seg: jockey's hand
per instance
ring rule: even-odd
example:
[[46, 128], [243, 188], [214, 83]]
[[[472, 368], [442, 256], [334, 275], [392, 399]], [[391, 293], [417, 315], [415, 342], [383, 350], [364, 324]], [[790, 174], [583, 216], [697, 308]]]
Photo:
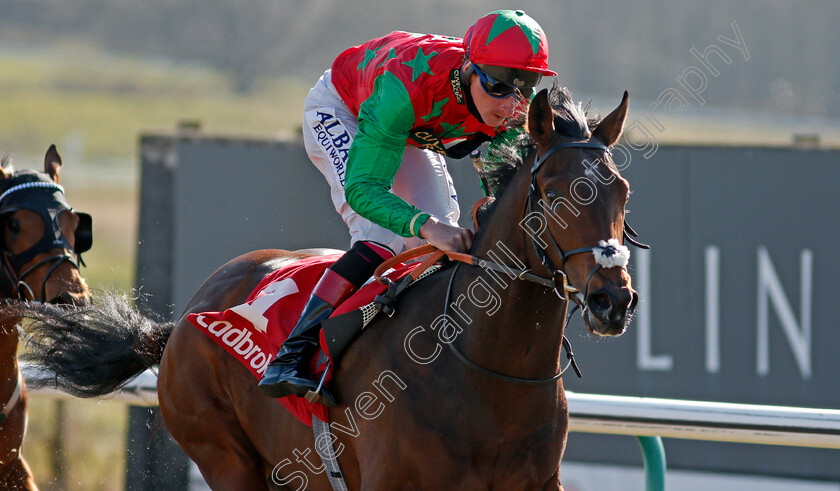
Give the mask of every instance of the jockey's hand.
[[439, 249], [446, 252], [467, 252], [472, 244], [473, 232], [469, 230], [447, 224], [432, 216], [428, 218], [426, 222], [420, 228], [420, 236]]

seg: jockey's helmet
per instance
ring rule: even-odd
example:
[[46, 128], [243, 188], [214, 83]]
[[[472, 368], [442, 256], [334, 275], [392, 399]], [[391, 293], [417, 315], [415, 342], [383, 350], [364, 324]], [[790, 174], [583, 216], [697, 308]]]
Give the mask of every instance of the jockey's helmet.
[[537, 22], [521, 10], [500, 10], [485, 15], [469, 28], [464, 38], [464, 47], [467, 57], [481, 78], [484, 86], [491, 95], [504, 96], [503, 84], [527, 92], [534, 88], [540, 82], [542, 75], [556, 76], [556, 73], [548, 68], [548, 42], [545, 34]]

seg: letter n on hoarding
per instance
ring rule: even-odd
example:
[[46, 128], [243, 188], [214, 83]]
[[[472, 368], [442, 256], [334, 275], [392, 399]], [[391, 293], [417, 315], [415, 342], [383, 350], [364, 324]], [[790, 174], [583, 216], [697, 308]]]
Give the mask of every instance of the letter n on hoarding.
[[798, 323], [794, 311], [786, 295], [767, 249], [762, 246], [758, 248], [757, 339], [757, 375], [767, 375], [769, 371], [770, 344], [769, 337], [769, 307], [772, 303], [803, 379], [809, 379], [811, 375], [811, 317], [813, 262], [813, 252], [805, 248], [800, 254], [800, 318]]

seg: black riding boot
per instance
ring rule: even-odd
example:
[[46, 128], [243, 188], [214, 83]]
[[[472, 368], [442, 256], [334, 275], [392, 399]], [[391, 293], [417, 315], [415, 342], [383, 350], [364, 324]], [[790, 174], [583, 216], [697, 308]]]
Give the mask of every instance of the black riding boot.
[[352, 294], [356, 288], [348, 281], [333, 271], [327, 269], [304, 307], [299, 320], [273, 361], [268, 366], [259, 386], [262, 393], [270, 397], [277, 398], [292, 395], [303, 396], [309, 391], [316, 391], [319, 381], [310, 380], [308, 365], [311, 357], [319, 346], [319, 337], [322, 321], [330, 316], [336, 306]]
[[[260, 390], [269, 397], [277, 398], [292, 395], [303, 396], [308, 392], [317, 390], [318, 382], [309, 379], [308, 363], [311, 356], [318, 348], [321, 321], [329, 317], [335, 307], [345, 300], [372, 275], [376, 267], [393, 254], [389, 249], [375, 243], [361, 241], [355, 243], [352, 248], [324, 272], [302, 312], [301, 317], [273, 361], [269, 364], [259, 386]], [[335, 405], [331, 395], [322, 388], [322, 402], [326, 405]]]

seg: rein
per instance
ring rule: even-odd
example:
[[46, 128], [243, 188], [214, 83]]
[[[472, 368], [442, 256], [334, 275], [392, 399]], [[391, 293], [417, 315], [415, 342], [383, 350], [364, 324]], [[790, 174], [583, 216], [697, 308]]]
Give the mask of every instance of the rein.
[[[374, 276], [377, 281], [388, 286], [388, 292], [376, 299], [389, 316], [393, 314], [393, 299], [420, 276], [430, 266], [445, 256], [457, 262], [449, 281], [445, 299], [444, 316], [447, 312], [454, 278], [461, 263], [507, 274], [517, 279], [536, 283], [547, 288], [551, 288], [565, 304], [574, 299], [575, 307], [567, 313], [564, 325], [568, 324], [571, 317], [580, 306], [582, 315], [586, 313], [590, 280], [602, 268], [620, 267], [626, 269], [630, 251], [616, 239], [601, 240], [597, 245], [564, 251], [549, 231], [548, 235], [554, 247], [559, 253], [562, 262], [559, 268], [551, 260], [545, 248], [540, 245], [535, 236], [531, 237], [534, 248], [541, 262], [551, 275], [549, 279], [532, 273], [530, 269], [518, 269], [467, 254], [454, 252], [444, 252], [429, 244], [403, 252], [385, 261], [376, 269]], [[531, 182], [524, 212], [527, 217], [536, 214], [545, 218], [545, 212], [539, 200], [539, 188], [537, 184], [537, 174], [548, 157], [561, 150], [569, 148], [587, 148], [603, 150], [609, 155], [610, 148], [600, 143], [588, 141], [562, 143], [552, 147], [542, 155], [536, 155], [531, 170]], [[557, 382], [571, 365], [580, 378], [581, 373], [575, 361], [569, 341], [564, 334], [561, 347], [567, 351], [568, 363], [558, 373], [548, 378], [534, 379], [511, 376], [482, 367], [469, 359], [455, 347], [454, 342], [447, 343], [459, 360], [469, 367], [491, 377], [508, 382], [525, 385], [540, 385]], [[590, 252], [595, 256], [596, 264], [587, 276], [583, 292], [570, 284], [564, 267], [570, 256]], [[396, 283], [381, 275], [386, 271], [399, 263], [427, 255], [426, 259], [408, 275]], [[633, 245], [646, 249], [650, 247], [633, 239], [637, 234], [625, 221], [623, 238]], [[473, 212], [474, 222], [476, 209], [484, 201], [478, 201]]]
[[428, 256], [422, 263], [404, 278], [412, 278], [405, 285], [415, 282], [421, 274], [430, 266], [445, 256], [450, 260], [507, 274], [521, 280], [529, 281], [554, 290], [561, 299], [569, 300], [569, 293], [577, 293], [578, 289], [574, 287], [568, 282], [568, 278], [564, 272], [561, 276], [562, 282], [558, 284], [557, 278], [547, 278], [531, 273], [529, 269], [520, 269], [497, 263], [468, 254], [455, 252], [445, 252], [430, 244], [422, 246], [410, 249], [388, 259], [379, 266], [374, 273], [374, 278], [380, 283], [388, 286], [399, 283], [395, 283], [382, 275], [388, 270], [401, 263], [424, 256]]
[[[403, 252], [383, 262], [374, 273], [374, 278], [379, 282], [388, 286], [388, 291], [375, 299], [387, 315], [393, 315], [393, 300], [407, 287], [415, 281], [433, 264], [445, 256], [457, 263], [450, 278], [445, 296], [444, 315], [447, 315], [453, 280], [461, 263], [505, 273], [517, 279], [536, 283], [544, 287], [553, 289], [558, 296], [568, 303], [569, 293], [578, 293], [577, 289], [569, 284], [567, 276], [562, 273], [562, 296], [559, 291], [556, 278], [546, 278], [533, 274], [528, 269], [522, 270], [462, 253], [441, 251], [431, 244], [427, 244]], [[482, 367], [470, 360], [454, 346], [454, 342], [447, 343], [455, 355], [467, 366], [489, 376], [508, 382], [525, 385], [540, 385], [557, 382], [571, 365], [579, 378], [582, 374], [576, 363], [570, 343], [564, 334], [562, 344], [567, 353], [568, 363], [560, 372], [548, 378], [538, 379], [523, 378], [507, 375]], [[421, 264], [400, 280], [394, 282], [382, 275], [396, 264], [427, 255]], [[574, 311], [567, 313], [566, 325]]]
[[15, 289], [12, 293], [15, 299], [25, 301], [27, 292], [34, 301], [36, 296], [32, 289], [24, 280], [25, 277], [47, 263], [53, 262], [44, 277], [41, 284], [41, 302], [46, 304], [46, 285], [53, 272], [64, 262], [68, 262], [79, 271], [79, 264], [74, 260], [73, 256], [66, 252], [63, 254], [57, 254], [42, 260], [31, 266], [21, 273], [17, 275], [10, 261], [9, 255], [6, 255], [3, 262], [3, 269], [7, 276], [11, 281]]
[[[481, 366], [477, 364], [468, 358], [454, 346], [454, 341], [446, 343], [459, 360], [469, 367], [486, 375], [497, 379], [512, 383], [524, 385], [542, 385], [555, 382], [560, 379], [571, 365], [578, 377], [582, 377], [581, 372], [575, 361], [571, 345], [566, 336], [564, 335], [562, 341], [562, 347], [566, 350], [568, 362], [558, 373], [548, 378], [536, 379], [522, 378], [504, 374]], [[462, 264], [458, 263], [455, 267], [449, 281], [446, 292], [444, 308], [444, 316], [447, 316], [449, 301], [451, 298], [451, 291], [457, 269]], [[568, 313], [565, 323], [566, 325], [574, 311]]]

